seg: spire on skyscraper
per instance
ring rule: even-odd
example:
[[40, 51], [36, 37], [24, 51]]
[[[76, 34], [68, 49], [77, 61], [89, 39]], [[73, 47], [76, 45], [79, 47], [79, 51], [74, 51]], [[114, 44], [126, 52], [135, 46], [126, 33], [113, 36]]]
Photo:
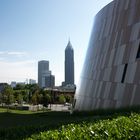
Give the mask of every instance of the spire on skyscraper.
[[73, 50], [72, 45], [70, 41], [70, 37], [67, 45], [66, 50], [69, 49]]

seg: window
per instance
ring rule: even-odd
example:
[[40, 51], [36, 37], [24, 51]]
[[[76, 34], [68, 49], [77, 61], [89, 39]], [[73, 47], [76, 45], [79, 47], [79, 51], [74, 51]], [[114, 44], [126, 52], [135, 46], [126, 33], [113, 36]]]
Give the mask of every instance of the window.
[[123, 73], [121, 83], [124, 83], [125, 78], [127, 69], [128, 64], [125, 64]]
[[72, 107], [75, 108], [76, 100], [75, 98], [72, 104]]
[[137, 53], [136, 59], [140, 58], [140, 43], [139, 46]]

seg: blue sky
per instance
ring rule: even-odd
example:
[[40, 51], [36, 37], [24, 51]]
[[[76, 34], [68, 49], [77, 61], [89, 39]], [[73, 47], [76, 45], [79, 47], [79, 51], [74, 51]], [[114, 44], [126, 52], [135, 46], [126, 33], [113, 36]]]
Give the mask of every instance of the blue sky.
[[77, 85], [79, 79], [86, 52], [86, 48], [87, 49], [91, 31], [93, 25], [94, 17], [98, 11], [112, 0], [0, 0], [0, 82], [20, 81], [24, 81], [28, 78], [37, 79], [37, 64], [39, 60], [49, 60], [50, 64], [50, 69], [55, 76], [56, 81], [56, 85], [60, 85], [64, 78], [64, 50], [68, 42], [69, 38], [74, 49], [75, 69], [75, 81]]

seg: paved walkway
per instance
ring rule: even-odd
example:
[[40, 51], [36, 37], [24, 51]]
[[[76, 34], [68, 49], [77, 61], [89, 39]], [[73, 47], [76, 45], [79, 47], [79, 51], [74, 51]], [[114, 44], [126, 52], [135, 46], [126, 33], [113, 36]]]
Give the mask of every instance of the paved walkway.
[[65, 106], [62, 104], [52, 104], [50, 105], [49, 103], [48, 108], [51, 109], [53, 111], [69, 111], [68, 107], [69, 109], [69, 106]]

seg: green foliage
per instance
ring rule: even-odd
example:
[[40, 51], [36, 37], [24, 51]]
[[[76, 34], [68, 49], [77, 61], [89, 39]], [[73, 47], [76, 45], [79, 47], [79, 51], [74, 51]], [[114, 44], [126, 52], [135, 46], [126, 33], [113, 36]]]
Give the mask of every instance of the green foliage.
[[36, 91], [32, 96], [31, 100], [34, 105], [38, 105], [40, 101], [40, 96], [39, 91]]
[[65, 96], [66, 102], [71, 103], [72, 101], [72, 97], [69, 95], [67, 95]]
[[[28, 84], [24, 85], [18, 84], [17, 85], [14, 89], [14, 93], [15, 99], [17, 99], [19, 94], [21, 94], [23, 97], [23, 101], [28, 102], [28, 103], [31, 102], [32, 98], [31, 100], [32, 96], [33, 95], [37, 92], [39, 92], [39, 90], [40, 90], [38, 85], [36, 84]], [[35, 98], [34, 96], [33, 98]]]
[[36, 135], [33, 135], [29, 138], [26, 140], [40, 140], [38, 139], [45, 140], [68, 140], [78, 140], [76, 139], [82, 140], [84, 139], [89, 140], [93, 139], [98, 140], [102, 139], [107, 140], [118, 139], [116, 140], [129, 139], [140, 139], [140, 115], [136, 114], [131, 114], [131, 116], [130, 117], [126, 117], [122, 116], [114, 119], [112, 120], [102, 120], [98, 122], [88, 122], [90, 123], [85, 122], [78, 124], [71, 124], [64, 126], [57, 130], [46, 131]]
[[62, 93], [60, 96], [59, 94], [59, 102], [61, 103], [65, 103], [66, 101], [65, 97]]
[[22, 89], [18, 90], [13, 90], [14, 97], [16, 101], [20, 104], [24, 101], [27, 102], [29, 101], [29, 90], [24, 90], [26, 89], [20, 90]]
[[14, 86], [14, 90], [24, 90], [25, 89], [25, 85], [23, 84], [24, 85], [20, 84], [17, 84], [15, 88]]
[[14, 100], [13, 89], [9, 86], [5, 86], [3, 92], [2, 90], [3, 103], [6, 103], [8, 105], [14, 102]]
[[17, 98], [18, 104], [22, 104], [23, 100], [23, 95], [22, 94], [18, 94]]
[[1, 92], [0, 95], [0, 105], [3, 101], [3, 97]]
[[38, 85], [36, 84], [32, 84], [34, 85], [28, 85], [28, 90], [29, 88], [30, 93], [34, 94], [35, 92], [40, 90]]
[[41, 97], [40, 102], [42, 105], [43, 103], [43, 106], [47, 107], [50, 102], [51, 102], [51, 98], [50, 94], [49, 94], [46, 92], [42, 93], [44, 94], [40, 94], [40, 99]]
[[22, 139], [33, 140], [33, 139], [38, 140], [50, 140], [48, 139], [54, 140], [61, 139], [61, 140], [65, 139], [74, 140], [84, 139], [89, 140], [93, 139], [104, 140], [113, 140], [117, 139], [124, 140], [130, 139], [135, 140], [139, 140], [140, 138], [140, 108], [136, 107], [131, 110], [123, 109], [122, 112], [116, 111], [116, 114], [115, 111], [111, 114], [110, 110], [106, 110], [106, 114], [101, 114], [101, 110], [99, 110], [98, 114], [94, 115], [94, 111], [92, 112], [79, 112], [72, 115], [69, 114], [69, 112], [51, 112], [37, 113], [29, 111], [24, 111], [10, 110], [10, 113], [5, 113], [4, 109], [0, 109], [0, 140], [10, 139], [13, 140], [18, 140]]

